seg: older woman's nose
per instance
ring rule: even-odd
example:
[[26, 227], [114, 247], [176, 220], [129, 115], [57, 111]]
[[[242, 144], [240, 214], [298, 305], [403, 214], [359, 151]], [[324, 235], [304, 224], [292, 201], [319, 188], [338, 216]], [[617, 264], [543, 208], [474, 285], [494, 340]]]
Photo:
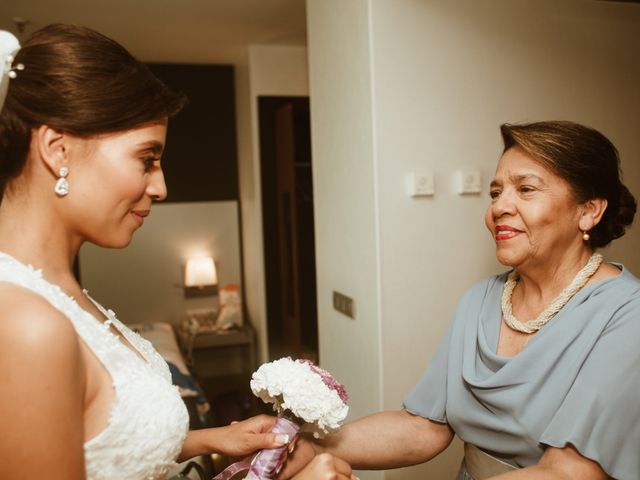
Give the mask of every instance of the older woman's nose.
[[499, 217], [503, 215], [510, 215], [514, 214], [516, 210], [513, 195], [508, 191], [504, 191], [494, 199], [492, 203], [491, 208], [492, 213], [495, 218]]

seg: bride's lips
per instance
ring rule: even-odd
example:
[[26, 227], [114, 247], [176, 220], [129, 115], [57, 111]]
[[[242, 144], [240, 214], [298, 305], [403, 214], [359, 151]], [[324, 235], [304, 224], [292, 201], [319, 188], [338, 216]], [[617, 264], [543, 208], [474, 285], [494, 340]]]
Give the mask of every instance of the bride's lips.
[[523, 232], [519, 230], [509, 226], [503, 225], [497, 225], [495, 228], [495, 241], [501, 241], [508, 240], [514, 237]]
[[133, 217], [139, 224], [140, 225], [142, 225], [144, 221], [144, 218], [148, 216], [150, 214], [150, 210], [132, 210], [131, 213]]

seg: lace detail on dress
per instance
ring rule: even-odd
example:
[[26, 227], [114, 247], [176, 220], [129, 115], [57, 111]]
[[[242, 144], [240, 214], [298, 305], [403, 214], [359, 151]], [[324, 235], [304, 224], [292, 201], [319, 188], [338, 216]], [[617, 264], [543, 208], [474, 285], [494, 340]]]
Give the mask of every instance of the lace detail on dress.
[[[162, 479], [174, 464], [188, 432], [188, 415], [177, 388], [171, 384], [171, 376], [166, 363], [149, 342], [130, 330], [118, 320], [113, 312], [104, 308], [91, 299], [109, 320], [103, 323], [79, 306], [74, 299], [64, 293], [58, 286], [48, 283], [42, 276], [42, 272], [19, 262], [8, 255], [0, 252], [0, 281], [10, 282], [33, 291], [43, 297], [70, 320], [76, 331], [107, 369], [112, 378], [115, 391], [115, 399], [106, 428], [84, 445], [87, 480], [125, 480]], [[111, 323], [142, 356], [144, 360], [124, 344], [108, 327]]]

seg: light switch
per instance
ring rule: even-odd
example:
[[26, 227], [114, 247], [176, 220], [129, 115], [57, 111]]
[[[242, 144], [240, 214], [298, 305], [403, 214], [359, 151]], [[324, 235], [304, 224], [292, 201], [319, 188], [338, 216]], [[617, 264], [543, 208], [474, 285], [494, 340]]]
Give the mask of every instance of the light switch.
[[481, 172], [476, 170], [462, 170], [455, 173], [456, 190], [458, 194], [462, 195], [467, 194], [474, 194], [481, 193], [482, 189], [482, 184]]
[[408, 194], [414, 197], [419, 196], [432, 196], [435, 192], [435, 181], [433, 172], [428, 170], [417, 170], [407, 174], [407, 190]]
[[355, 314], [354, 303], [353, 299], [337, 291], [333, 291], [333, 303], [334, 309], [338, 311], [351, 318], [355, 318]]

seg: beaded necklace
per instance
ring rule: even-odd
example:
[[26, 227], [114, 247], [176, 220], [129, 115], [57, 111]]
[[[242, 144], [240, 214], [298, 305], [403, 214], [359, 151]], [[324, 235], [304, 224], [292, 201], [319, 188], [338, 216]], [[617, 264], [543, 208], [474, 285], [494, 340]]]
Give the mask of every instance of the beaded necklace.
[[580, 270], [572, 281], [537, 318], [523, 323], [516, 319], [512, 312], [512, 308], [511, 297], [519, 279], [519, 273], [514, 269], [509, 275], [503, 291], [502, 300], [502, 311], [503, 319], [507, 326], [516, 331], [524, 333], [534, 333], [551, 320], [566, 304], [587, 282], [597, 270], [603, 261], [603, 256], [598, 253], [594, 253], [590, 258], [586, 265]]

